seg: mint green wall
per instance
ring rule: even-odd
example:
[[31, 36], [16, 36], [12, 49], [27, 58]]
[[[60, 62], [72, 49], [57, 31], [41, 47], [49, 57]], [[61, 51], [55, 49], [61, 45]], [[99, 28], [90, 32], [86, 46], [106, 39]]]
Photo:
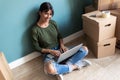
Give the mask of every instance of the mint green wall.
[[0, 0], [0, 51], [4, 52], [5, 55], [9, 63], [18, 59], [34, 51], [32, 45], [31, 41], [31, 37], [30, 33], [32, 26], [36, 19], [36, 14], [38, 10], [40, 4], [45, 1], [49, 1], [53, 5], [55, 12], [55, 16], [54, 14], [53, 19], [58, 23], [61, 34], [62, 32], [63, 37], [69, 36], [69, 35], [78, 31], [82, 29], [81, 14], [82, 14], [84, 10], [83, 11], [84, 6], [85, 6], [91, 3], [93, 1], [89, 0]]

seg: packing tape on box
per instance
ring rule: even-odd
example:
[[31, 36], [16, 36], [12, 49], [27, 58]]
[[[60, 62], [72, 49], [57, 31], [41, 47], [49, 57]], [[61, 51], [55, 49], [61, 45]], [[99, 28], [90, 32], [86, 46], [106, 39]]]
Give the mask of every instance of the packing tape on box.
[[102, 11], [102, 17], [105, 18], [109, 17], [110, 15], [110, 11]]

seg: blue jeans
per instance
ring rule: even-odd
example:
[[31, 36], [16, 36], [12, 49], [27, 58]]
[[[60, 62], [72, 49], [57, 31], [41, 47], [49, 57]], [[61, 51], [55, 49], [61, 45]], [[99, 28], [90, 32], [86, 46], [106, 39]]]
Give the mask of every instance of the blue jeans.
[[[44, 62], [46, 62], [51, 61], [54, 67], [57, 72], [56, 74], [64, 74], [72, 71], [71, 65], [73, 65], [77, 62], [83, 59], [88, 53], [88, 51], [84, 50], [82, 46], [71, 58], [67, 60], [65, 64], [61, 64], [56, 62], [53, 58], [50, 58], [50, 57], [46, 55], [44, 58]], [[55, 50], [58, 50], [59, 48], [59, 46], [57, 46], [51, 49]], [[81, 62], [81, 64], [82, 64], [82, 63]]]

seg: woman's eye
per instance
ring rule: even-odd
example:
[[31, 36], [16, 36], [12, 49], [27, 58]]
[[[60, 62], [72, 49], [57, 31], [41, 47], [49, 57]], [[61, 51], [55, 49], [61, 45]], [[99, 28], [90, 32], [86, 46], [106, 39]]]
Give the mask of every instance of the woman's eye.
[[44, 13], [47, 14], [49, 13]]

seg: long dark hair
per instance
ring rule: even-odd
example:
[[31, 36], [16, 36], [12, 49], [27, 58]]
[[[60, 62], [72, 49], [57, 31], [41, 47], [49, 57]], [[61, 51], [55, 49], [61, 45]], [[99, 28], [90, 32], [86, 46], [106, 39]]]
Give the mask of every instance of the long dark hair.
[[39, 10], [39, 11], [43, 12], [44, 10], [46, 12], [50, 10], [52, 11], [52, 17], [54, 15], [54, 11], [52, 6], [49, 2], [45, 2], [41, 4]]
[[52, 17], [54, 14], [54, 10], [51, 4], [52, 3], [47, 2], [43, 2], [40, 6], [38, 14], [37, 23], [39, 21], [40, 17], [39, 12], [44, 12], [42, 11], [46, 12], [50, 10], [52, 11]]

